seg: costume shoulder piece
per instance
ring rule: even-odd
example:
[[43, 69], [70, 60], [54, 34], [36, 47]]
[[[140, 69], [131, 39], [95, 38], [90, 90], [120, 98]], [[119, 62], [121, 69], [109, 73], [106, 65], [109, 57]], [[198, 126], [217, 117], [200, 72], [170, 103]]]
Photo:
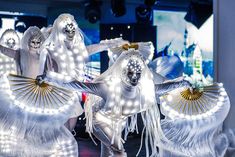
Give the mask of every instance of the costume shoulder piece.
[[225, 90], [222, 85], [224, 84], [218, 83], [213, 84], [213, 85], [195, 89], [194, 88], [191, 92], [189, 89], [185, 88], [180, 88], [172, 91], [162, 97], [161, 98], [162, 109], [164, 113], [166, 113], [169, 117], [174, 118], [179, 117], [177, 118], [194, 119], [199, 119], [204, 118], [210, 116], [222, 108], [226, 105], [229, 104], [229, 99]]

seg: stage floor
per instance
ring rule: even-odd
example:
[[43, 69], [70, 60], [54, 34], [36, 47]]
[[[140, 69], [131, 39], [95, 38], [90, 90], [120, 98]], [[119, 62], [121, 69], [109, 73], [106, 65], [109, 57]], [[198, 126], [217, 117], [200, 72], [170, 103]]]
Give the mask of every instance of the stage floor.
[[[79, 157], [100, 157], [100, 143], [98, 140], [97, 143], [98, 145], [96, 146], [90, 138], [76, 138], [78, 143], [79, 151]], [[141, 140], [140, 136], [129, 136], [125, 144], [124, 145], [126, 151], [128, 156], [132, 157], [136, 156], [137, 152], [138, 152], [140, 144], [140, 140]], [[139, 155], [141, 157], [145, 157], [145, 147], [143, 146]]]

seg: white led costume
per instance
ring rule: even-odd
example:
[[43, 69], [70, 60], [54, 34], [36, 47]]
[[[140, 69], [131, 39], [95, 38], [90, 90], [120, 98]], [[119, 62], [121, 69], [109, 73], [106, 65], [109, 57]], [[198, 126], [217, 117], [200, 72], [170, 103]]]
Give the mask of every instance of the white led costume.
[[[15, 30], [11, 29], [6, 29], [8, 30], [4, 31], [0, 39], [0, 45], [14, 50], [18, 50], [20, 46], [20, 39]], [[7, 73], [11, 73], [15, 74], [17, 73], [16, 68], [16, 63], [14, 59], [14, 58], [9, 57], [8, 54], [7, 54], [3, 52], [3, 53], [0, 54], [0, 75]]]
[[197, 88], [192, 91], [186, 88], [181, 88], [170, 92], [161, 98], [161, 109], [162, 113], [166, 116], [164, 120], [161, 121], [161, 126], [166, 138], [172, 142], [163, 142], [165, 148], [161, 150], [161, 156], [166, 157], [179, 157], [183, 156], [198, 157], [223, 157], [227, 148], [228, 144], [227, 137], [222, 132], [222, 125], [228, 113], [230, 106], [229, 99], [222, 84], [214, 83], [213, 85], [199, 88]]
[[[146, 156], [155, 155], [157, 154], [157, 148], [160, 138], [163, 138], [159, 124], [160, 117], [158, 108], [156, 104], [155, 92], [159, 94], [164, 93], [165, 89], [169, 90], [185, 84], [181, 82], [172, 82], [165, 85], [154, 85], [152, 75], [138, 51], [131, 49], [130, 50], [123, 52], [109, 69], [91, 83], [83, 83], [76, 80], [72, 81], [67, 77], [62, 77], [58, 74], [49, 72], [45, 80], [53, 84], [61, 86], [69, 89], [81, 91], [96, 95], [97, 96], [90, 95], [86, 105], [87, 131], [94, 134], [101, 142], [102, 146], [101, 157], [112, 156], [127, 156], [123, 147], [122, 131], [125, 130], [125, 135], [124, 139], [126, 139], [128, 132], [134, 131], [137, 127], [137, 113], [141, 112], [142, 120], [143, 118], [145, 136]], [[131, 80], [129, 76], [129, 71], [132, 71]], [[138, 75], [141, 75], [140, 80], [136, 79]], [[138, 84], [136, 86], [132, 85], [133, 81]], [[126, 122], [128, 118], [130, 118], [130, 122]], [[151, 151], [148, 149], [150, 143]]]
[[[91, 45], [86, 47], [84, 43], [82, 32], [78, 26], [73, 16], [69, 14], [61, 14], [55, 21], [52, 28], [49, 36], [45, 42], [43, 47], [41, 51], [40, 60], [40, 72], [42, 75], [45, 70], [54, 71], [64, 75], [69, 76], [75, 78], [80, 81], [85, 81], [85, 63], [87, 60], [89, 55], [93, 54], [93, 53], [105, 50], [110, 47], [117, 45], [123, 44], [123, 40], [118, 39], [102, 42], [101, 44], [97, 44]], [[76, 117], [82, 114], [83, 110], [81, 106], [79, 101], [78, 101], [73, 111], [76, 112], [72, 116], [70, 121], [65, 125], [72, 131], [76, 123]]]
[[76, 141], [71, 133], [63, 125], [71, 115], [71, 111], [73, 108], [74, 101], [77, 101], [73, 92], [72, 92], [45, 84], [38, 85], [36, 80], [34, 79], [39, 73], [39, 51], [40, 47], [44, 41], [44, 38], [38, 27], [31, 27], [26, 30], [22, 39], [20, 50], [14, 50], [7, 48], [1, 46], [1, 51], [8, 54], [18, 62], [17, 67], [19, 70], [19, 74], [24, 76], [18, 76], [14, 75], [4, 76], [0, 79], [1, 86], [0, 87], [0, 100], [1, 104], [0, 113], [0, 156], [9, 157], [65, 157], [69, 156], [78, 157], [78, 150]]

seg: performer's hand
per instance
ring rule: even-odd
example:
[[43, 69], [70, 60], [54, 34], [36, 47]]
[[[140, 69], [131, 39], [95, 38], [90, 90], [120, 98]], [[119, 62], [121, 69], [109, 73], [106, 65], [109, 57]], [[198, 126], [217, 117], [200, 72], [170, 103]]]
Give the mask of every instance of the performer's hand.
[[36, 79], [37, 84], [40, 85], [45, 82], [44, 81], [44, 80], [46, 76], [45, 72], [44, 74], [40, 75], [37, 76]]
[[191, 93], [193, 93], [193, 85], [187, 80], [183, 80], [183, 83], [185, 86], [186, 87], [190, 90]]

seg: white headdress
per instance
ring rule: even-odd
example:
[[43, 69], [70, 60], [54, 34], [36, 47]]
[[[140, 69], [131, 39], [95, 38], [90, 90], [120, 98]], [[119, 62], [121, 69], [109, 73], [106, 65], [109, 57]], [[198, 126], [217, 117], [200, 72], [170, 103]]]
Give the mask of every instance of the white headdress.
[[154, 54], [154, 47], [152, 43], [153, 42], [140, 42], [136, 43], [133, 43], [129, 45], [124, 45], [121, 47], [115, 47], [110, 49], [108, 54], [109, 56], [111, 66], [112, 65], [120, 55], [123, 51], [124, 52], [129, 49], [138, 49], [138, 50], [146, 63], [147, 64], [151, 61]]
[[21, 49], [23, 49], [25, 51], [29, 51], [29, 43], [32, 38], [40, 38], [43, 43], [45, 40], [45, 38], [39, 28], [35, 26], [32, 26], [30, 27], [25, 31], [23, 36], [21, 40]]
[[74, 44], [79, 41], [83, 40], [83, 37], [81, 31], [78, 26], [77, 23], [74, 18], [71, 14], [65, 14], [67, 13], [59, 15], [59, 17], [54, 21], [52, 30], [48, 40], [44, 43], [47, 45], [50, 44], [54, 44], [53, 46], [57, 47], [64, 46], [64, 42], [66, 37], [64, 33], [63, 34], [63, 30], [67, 23], [68, 24], [73, 23], [73, 24], [75, 28], [75, 35], [73, 40]]

